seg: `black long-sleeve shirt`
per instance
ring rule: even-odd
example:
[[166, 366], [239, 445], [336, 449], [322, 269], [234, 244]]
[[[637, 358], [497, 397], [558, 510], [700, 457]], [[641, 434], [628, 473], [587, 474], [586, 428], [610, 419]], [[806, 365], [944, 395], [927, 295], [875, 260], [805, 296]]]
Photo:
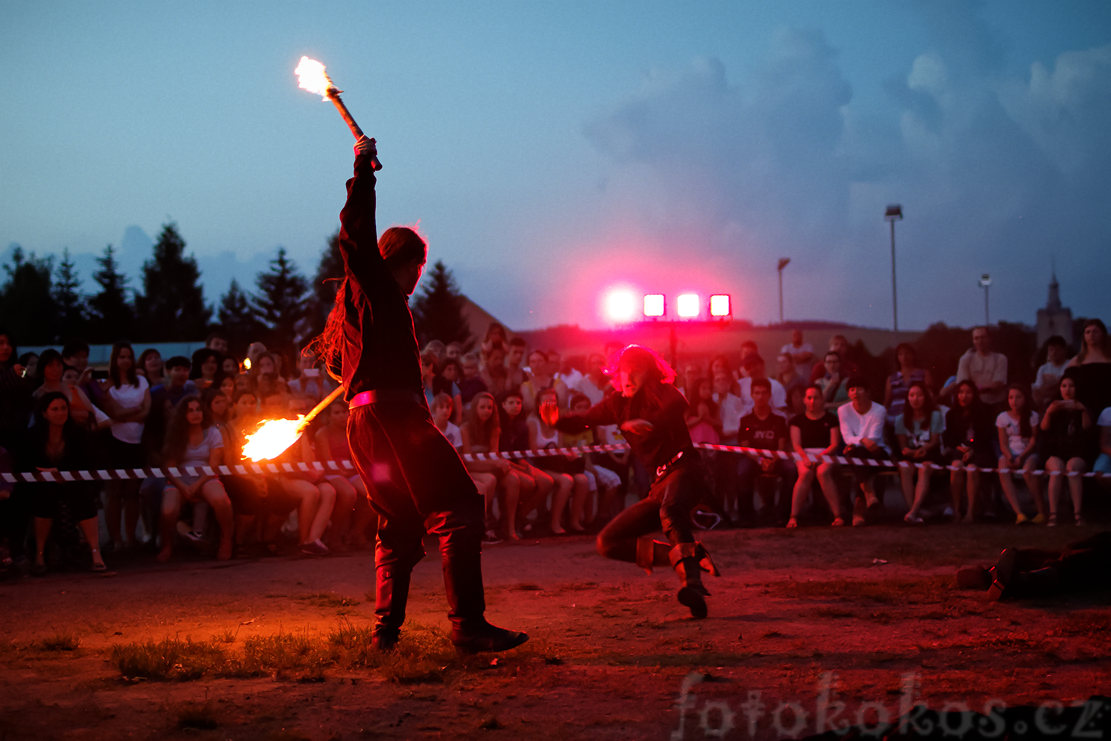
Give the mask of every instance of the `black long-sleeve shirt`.
[[341, 226], [339, 244], [345, 265], [344, 329], [341, 352], [343, 381], [348, 401], [360, 392], [370, 390], [410, 391], [419, 396], [422, 392], [419, 349], [407, 297], [397, 283], [382, 257], [377, 246], [375, 177], [370, 155], [360, 154], [355, 159], [353, 178], [347, 181], [347, 201], [340, 215]]
[[592, 426], [613, 424], [620, 425], [629, 420], [642, 419], [652, 423], [653, 429], [644, 435], [621, 430], [634, 455], [652, 470], [668, 462], [679, 452], [693, 445], [684, 417], [689, 404], [683, 394], [671, 384], [659, 384], [649, 388], [642, 388], [631, 399], [619, 394], [610, 395], [581, 415], [561, 416], [556, 425], [557, 430], [571, 434], [580, 432]]

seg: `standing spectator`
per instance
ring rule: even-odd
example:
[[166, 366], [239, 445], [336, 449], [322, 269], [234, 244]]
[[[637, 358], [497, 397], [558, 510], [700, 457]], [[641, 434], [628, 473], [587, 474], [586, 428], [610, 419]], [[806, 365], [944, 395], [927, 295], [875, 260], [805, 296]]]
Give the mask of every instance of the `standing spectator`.
[[[940, 464], [940, 447], [944, 421], [941, 413], [935, 406], [927, 386], [921, 381], [913, 381], [905, 391], [905, 402], [902, 413], [896, 419], [894, 430], [901, 458], [906, 464], [899, 467], [900, 484], [909, 509], [903, 520], [909, 524], [923, 524], [921, 510], [928, 492], [933, 474], [932, 464]], [[917, 484], [914, 478], [917, 472]]]
[[[111, 351], [108, 384], [105, 390], [105, 412], [111, 417], [110, 464], [116, 468], [141, 468], [146, 465], [146, 458], [141, 443], [144, 423], [151, 409], [151, 395], [147, 379], [138, 375], [131, 345], [125, 342], [117, 342]], [[106, 524], [114, 549], [119, 550], [134, 546], [140, 513], [139, 489], [141, 481], [129, 479], [122, 481], [109, 481], [106, 487]], [[124, 518], [124, 531], [119, 530], [121, 510]]]
[[814, 353], [813, 348], [810, 343], [804, 342], [801, 330], [797, 329], [793, 329], [791, 335], [791, 341], [783, 346], [780, 350], [780, 354], [784, 354], [790, 357], [794, 364], [805, 367], [811, 365], [814, 360]]
[[991, 338], [988, 328], [981, 326], [973, 329], [972, 334], [973, 347], [964, 353], [959, 360], [956, 381], [970, 380], [975, 384], [982, 402], [992, 407], [996, 407], [1006, 402], [1008, 370], [1007, 356], [991, 351]]
[[469, 406], [476, 394], [488, 390], [480, 375], [480, 365], [478, 353], [471, 352], [463, 355], [460, 362], [461, 370], [461, 378], [459, 382], [459, 386], [462, 400], [465, 407]]
[[[840, 334], [835, 334], [830, 339], [828, 346], [828, 352], [836, 352], [841, 360], [841, 373], [848, 377], [859, 375], [860, 371], [859, 366], [851, 357], [849, 344], [847, 338]], [[823, 360], [813, 364], [810, 376], [810, 382], [814, 383], [826, 372]]]
[[833, 478], [834, 463], [820, 459], [837, 454], [842, 446], [838, 419], [825, 408], [823, 394], [819, 387], [812, 385], [807, 388], [804, 396], [805, 412], [792, 418], [789, 427], [791, 444], [797, 456], [797, 479], [792, 494], [791, 514], [787, 524], [788, 528], [798, 528], [798, 520], [807, 497], [816, 478], [833, 516], [832, 527], [841, 527], [846, 524], [836, 483]]
[[166, 361], [166, 374], [164, 382], [154, 387], [150, 392], [150, 412], [145, 423], [142, 438], [143, 446], [149, 461], [158, 463], [161, 459], [166, 426], [176, 404], [186, 396], [200, 393], [194, 383], [188, 379], [190, 368], [190, 361], [183, 356], [173, 356]]
[[314, 404], [324, 398], [335, 386], [329, 382], [327, 375], [322, 373], [317, 364], [319, 359], [313, 352], [303, 352], [298, 359], [299, 376], [288, 384], [293, 394], [311, 399]]
[[0, 328], [0, 447], [12, 450], [27, 427], [32, 405], [31, 394], [33, 389], [30, 381], [26, 376], [26, 367], [16, 362], [16, 349], [9, 334]]
[[527, 381], [521, 386], [522, 397], [525, 401], [526, 413], [532, 413], [537, 410], [533, 406], [540, 391], [551, 389], [556, 393], [558, 403], [561, 409], [566, 409], [569, 394], [567, 386], [559, 379], [554, 376], [554, 369], [546, 353], [539, 350], [534, 350], [528, 356], [529, 364]]
[[[837, 410], [841, 435], [846, 445], [844, 455], [849, 457], [878, 460], [888, 458], [890, 454], [884, 441], [884, 429], [886, 414], [884, 407], [873, 402], [866, 382], [861, 376], [850, 377], [847, 383], [850, 403], [840, 406]], [[854, 487], [853, 516], [852, 525], [859, 526], [866, 524], [865, 511], [870, 515], [878, 514], [883, 508], [875, 490], [875, 469], [870, 466], [860, 466], [853, 469]]]
[[908, 390], [911, 384], [918, 383], [923, 384], [928, 393], [934, 387], [932, 377], [928, 369], [920, 367], [915, 349], [908, 343], [900, 343], [896, 348], [896, 370], [886, 379], [884, 405], [887, 410], [889, 424], [894, 424], [898, 416], [902, 414]]
[[488, 391], [497, 397], [509, 390], [519, 390], [519, 388], [509, 384], [505, 362], [505, 351], [500, 344], [495, 344], [482, 350], [482, 368], [480, 372], [480, 376]]
[[[98, 494], [94, 483], [81, 481], [67, 482], [39, 482], [22, 485], [29, 488], [31, 508], [34, 519], [35, 553], [32, 569], [33, 574], [40, 575], [46, 572], [45, 545], [55, 519], [59, 519], [67, 508], [70, 516], [75, 520], [91, 552], [93, 571], [105, 571], [106, 567], [99, 550], [97, 500]], [[53, 391], [42, 395], [35, 424], [30, 433], [21, 464], [22, 469], [50, 472], [86, 470], [92, 463], [87, 437], [82, 430], [69, 419], [69, 404], [63, 392]]]
[[582, 362], [581, 356], [577, 359], [570, 357], [564, 360], [560, 352], [556, 350], [549, 350], [547, 354], [550, 366], [553, 370], [553, 374], [558, 380], [562, 381], [569, 390], [574, 388], [583, 378], [583, 374], [580, 368], [576, 367], [576, 361], [580, 366]]
[[1038, 410], [1043, 410], [1057, 397], [1060, 380], [1067, 368], [1068, 364], [1067, 352], [1068, 348], [1066, 341], [1059, 335], [1052, 335], [1045, 343], [1046, 362], [1038, 368], [1032, 390], [1035, 405]]
[[1099, 454], [1093, 466], [1093, 471], [1102, 475], [1099, 481], [1105, 488], [1111, 483], [1111, 406], [1102, 410], [1096, 422], [1099, 432]]
[[[754, 517], [754, 495], [758, 477], [762, 475], [775, 477], [778, 491], [778, 504], [773, 502], [774, 493], [762, 500], [759, 518], [766, 524], [786, 524], [796, 472], [794, 464], [789, 460], [778, 457], [751, 457], [746, 455], [740, 458], [738, 478], [739, 514], [742, 520], [751, 522]], [[772, 382], [766, 378], [749, 378], [750, 390], [753, 401], [753, 411], [740, 419], [738, 442], [740, 446], [780, 452], [788, 451], [789, 435], [786, 419], [775, 413], [771, 405], [772, 393]]]
[[149, 385], [152, 390], [164, 382], [164, 363], [159, 351], [154, 348], [147, 348], [141, 353], [137, 362], [137, 373], [146, 377]]
[[1086, 469], [1084, 455], [1087, 444], [1087, 431], [1092, 427], [1092, 418], [1088, 409], [1076, 399], [1076, 384], [1072, 378], [1064, 377], [1059, 382], [1060, 398], [1050, 403], [1040, 423], [1044, 449], [1046, 471], [1050, 474], [1048, 486], [1049, 502], [1049, 526], [1058, 525], [1059, 505], [1064, 486], [1064, 479], [1067, 478], [1073, 508], [1074, 520], [1077, 525], [1085, 524], [1082, 514], [1082, 495], [1083, 481], [1080, 476]]
[[798, 373], [797, 367], [791, 355], [786, 353], [780, 353], [777, 357], [777, 372], [775, 378], [784, 388], [789, 398], [793, 389], [797, 389], [804, 390], [808, 384], [807, 379]]
[[1023, 524], [1029, 520], [1020, 507], [1013, 479], [1013, 473], [1020, 470], [1037, 507], [1037, 514], [1032, 520], [1036, 525], [1046, 522], [1045, 505], [1041, 495], [1039, 477], [1034, 473], [1037, 468], [1038, 458], [1036, 452], [1039, 415], [1030, 408], [1029, 396], [1020, 385], [1012, 384], [1008, 389], [1007, 399], [1008, 409], [998, 415], [996, 421], [1000, 448], [1002, 452], [999, 462], [999, 478], [1004, 494], [1016, 516], [1016, 524]]
[[967, 489], [967, 508], [964, 522], [973, 523], [977, 515], [977, 503], [981, 478], [980, 469], [991, 467], [995, 462], [993, 418], [989, 409], [980, 400], [976, 386], [970, 379], [957, 383], [954, 398], [955, 402], [946, 415], [943, 441], [951, 462], [950, 482], [955, 522], [961, 522], [962, 503]]
[[778, 380], [767, 378], [765, 362], [761, 356], [755, 354], [747, 357], [742, 364], [744, 375], [738, 382], [739, 390], [739, 395], [744, 405], [745, 413], [751, 412], [754, 406], [754, 400], [751, 393], [751, 384], [756, 379], [768, 379], [771, 395], [770, 404], [777, 413], [781, 413], [785, 410], [787, 405], [786, 390]]
[[1111, 351], [1109, 347], [1107, 331], [1103, 322], [1098, 319], [1088, 319], [1084, 325], [1081, 351], [1070, 361], [1064, 374], [1075, 379], [1077, 386], [1077, 399], [1089, 409], [1103, 409], [1111, 405]]
[[210, 333], [206, 339], [205, 347], [214, 350], [221, 356], [226, 356], [229, 351], [229, 344], [226, 334], [221, 330], [217, 330]]
[[201, 348], [193, 353], [190, 365], [190, 379], [199, 390], [203, 391], [213, 387], [221, 370], [221, 357], [218, 352], [210, 348]]
[[507, 383], [510, 388], [520, 388], [526, 379], [525, 373], [522, 367], [527, 351], [527, 343], [522, 337], [515, 337], [509, 341], [506, 358], [506, 365]]
[[842, 366], [842, 359], [836, 351], [828, 351], [824, 357], [825, 373], [812, 383], [822, 391], [824, 407], [829, 411], [835, 411], [841, 406], [849, 401], [848, 385], [849, 377], [845, 375]]

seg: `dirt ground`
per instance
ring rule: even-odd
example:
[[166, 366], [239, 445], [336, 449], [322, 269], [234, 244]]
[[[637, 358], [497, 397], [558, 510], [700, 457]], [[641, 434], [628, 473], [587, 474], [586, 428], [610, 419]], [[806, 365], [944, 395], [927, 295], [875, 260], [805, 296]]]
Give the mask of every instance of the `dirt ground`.
[[[146, 681], [125, 678], [110, 656], [114, 645], [167, 639], [220, 640], [232, 649], [255, 636], [323, 637], [341, 626], [366, 627], [373, 614], [369, 552], [315, 559], [271, 558], [224, 563], [190, 560], [164, 566], [145, 559], [121, 565], [112, 576], [70, 573], [0, 583], [5, 638], [0, 647], [0, 739], [319, 739], [396, 738], [663, 739], [800, 737], [854, 723], [894, 719], [916, 704], [939, 710], [1072, 702], [1107, 692], [1111, 670], [1111, 616], [1105, 594], [1054, 601], [991, 603], [980, 592], [958, 591], [953, 578], [957, 565], [991, 562], [1003, 545], [1059, 546], [1096, 530], [985, 525], [955, 526], [722, 530], [703, 534], [724, 574], [709, 580], [711, 615], [695, 622], [674, 599], [675, 577], [663, 569], [652, 574], [596, 556], [590, 537], [566, 537], [488, 547], [484, 556], [489, 619], [531, 633], [525, 647], [500, 656], [461, 657], [447, 650], [435, 672], [402, 680], [376, 669], [329, 668], [311, 681], [280, 675], [259, 678]], [[416, 570], [404, 643], [421, 633], [446, 646], [445, 606], [437, 558], [427, 558]]]

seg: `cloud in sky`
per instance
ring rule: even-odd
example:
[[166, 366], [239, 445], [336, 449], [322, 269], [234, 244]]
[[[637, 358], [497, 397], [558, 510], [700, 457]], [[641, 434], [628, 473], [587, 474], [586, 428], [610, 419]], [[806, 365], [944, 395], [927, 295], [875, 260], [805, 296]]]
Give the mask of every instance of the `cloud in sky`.
[[907, 219], [897, 225], [901, 326], [922, 327], [935, 320], [969, 324], [983, 309], [975, 279], [983, 271], [999, 276], [992, 300], [998, 314], [1031, 320], [1048, 281], [1051, 258], [1076, 290], [1066, 297], [1080, 313], [1104, 313], [1109, 305], [1086, 275], [1108, 273], [1106, 221], [1091, 218], [1108, 200], [1111, 99], [1111, 50], [1107, 47], [1062, 53], [1051, 70], [1035, 62], [1027, 79], [1003, 74], [1001, 44], [963, 3], [923, 9], [928, 25], [947, 30], [887, 87], [889, 109], [854, 107], [853, 90], [837, 53], [820, 30], [783, 29], [753, 72], [736, 81], [717, 58], [697, 59], [684, 70], [652, 73], [624, 103], [586, 125], [586, 136], [611, 164], [605, 195], [647, 225], [649, 252], [663, 256], [694, 237], [701, 246], [688, 259], [714, 261], [740, 288], [742, 310], [766, 321], [774, 319], [774, 259], [782, 255], [796, 258], [788, 269], [787, 316], [798, 318], [840, 318], [875, 326], [889, 326], [891, 317], [889, 236], [881, 215], [887, 202], [902, 202]]

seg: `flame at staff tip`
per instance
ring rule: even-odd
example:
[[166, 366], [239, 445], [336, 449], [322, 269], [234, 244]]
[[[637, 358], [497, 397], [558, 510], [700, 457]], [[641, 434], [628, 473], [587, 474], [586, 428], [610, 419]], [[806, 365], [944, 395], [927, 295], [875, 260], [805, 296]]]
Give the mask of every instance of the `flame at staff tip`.
[[328, 89], [335, 87], [325, 71], [325, 66], [317, 60], [302, 56], [295, 71], [299, 81], [299, 87], [313, 93], [320, 94], [324, 100], [328, 100]]
[[297, 441], [309, 421], [304, 415], [300, 415], [296, 420], [286, 419], [261, 420], [255, 433], [246, 436], [246, 441], [242, 450], [242, 457], [257, 462], [261, 460], [269, 460], [280, 455]]

